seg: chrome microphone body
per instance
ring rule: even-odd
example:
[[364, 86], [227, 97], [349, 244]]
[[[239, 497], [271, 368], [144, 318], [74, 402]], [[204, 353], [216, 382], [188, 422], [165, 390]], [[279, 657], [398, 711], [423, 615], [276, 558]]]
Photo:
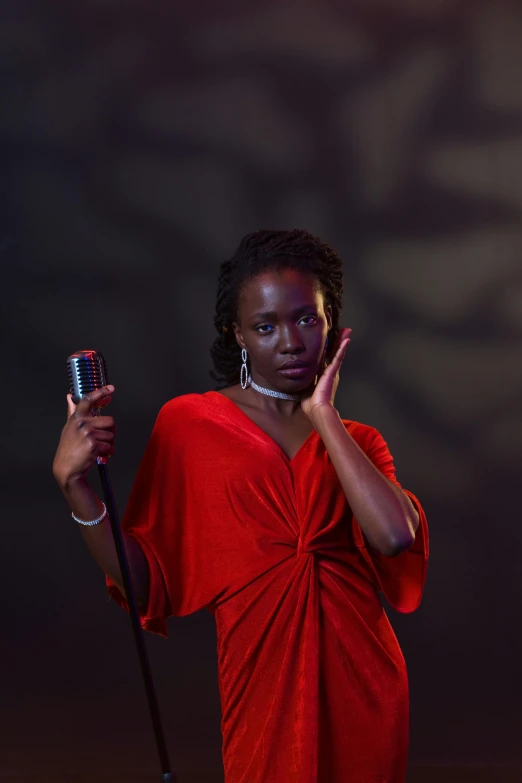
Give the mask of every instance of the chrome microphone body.
[[[68, 357], [67, 362], [69, 382], [69, 389], [73, 402], [76, 406], [84, 396], [107, 385], [108, 381], [107, 369], [105, 359], [100, 352], [92, 350], [82, 350], [74, 353]], [[108, 457], [97, 457], [97, 464], [107, 464]], [[100, 408], [95, 406], [92, 410], [92, 416], [100, 416]]]

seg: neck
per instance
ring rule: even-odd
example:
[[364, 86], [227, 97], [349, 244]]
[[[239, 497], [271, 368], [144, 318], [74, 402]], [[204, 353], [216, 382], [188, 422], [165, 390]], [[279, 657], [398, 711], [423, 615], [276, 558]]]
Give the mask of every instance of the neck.
[[261, 378], [255, 379], [249, 375], [247, 389], [242, 393], [248, 392], [248, 396], [257, 407], [265, 410], [279, 413], [285, 415], [291, 415], [301, 410], [301, 399], [305, 390], [301, 390], [298, 392], [282, 392], [274, 388]]

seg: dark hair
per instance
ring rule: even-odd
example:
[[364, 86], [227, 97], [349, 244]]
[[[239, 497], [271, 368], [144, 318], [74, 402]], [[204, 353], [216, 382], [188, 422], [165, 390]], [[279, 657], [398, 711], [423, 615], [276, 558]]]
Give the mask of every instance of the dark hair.
[[306, 231], [296, 229], [287, 231], [262, 230], [246, 235], [232, 258], [221, 263], [218, 284], [214, 322], [218, 335], [211, 347], [210, 352], [215, 371], [211, 370], [209, 374], [219, 385], [215, 390], [240, 383], [241, 350], [233, 330], [232, 323], [237, 321], [237, 311], [240, 293], [244, 283], [264, 271], [292, 268], [314, 277], [322, 290], [325, 300], [332, 308], [332, 325], [329, 335], [329, 347], [333, 345], [339, 330], [339, 317], [342, 309], [343, 277], [342, 260], [330, 246]]

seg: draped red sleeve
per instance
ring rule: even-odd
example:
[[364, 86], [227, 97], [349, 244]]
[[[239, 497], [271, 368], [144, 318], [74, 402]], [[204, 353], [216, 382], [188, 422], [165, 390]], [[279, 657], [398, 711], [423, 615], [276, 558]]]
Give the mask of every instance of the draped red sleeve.
[[[204, 456], [205, 422], [199, 419], [193, 405], [198, 395], [185, 395], [171, 400], [163, 406], [158, 415], [137, 472], [121, 524], [122, 529], [138, 542], [146, 558], [149, 571], [149, 592], [148, 605], [139, 615], [144, 629], [167, 637], [167, 618], [172, 615], [186, 615], [206, 606], [215, 598], [222, 580], [222, 574], [217, 571], [217, 564], [209, 554], [214, 548], [205, 510], [207, 498], [212, 497], [212, 483], [219, 484], [219, 478], [210, 472], [211, 454]], [[107, 588], [110, 596], [128, 612], [127, 601], [110, 578], [106, 577]], [[220, 500], [217, 492], [214, 499], [218, 505]]]
[[396, 557], [388, 557], [371, 547], [358, 524], [355, 516], [351, 517], [354, 542], [374, 574], [380, 589], [392, 607], [402, 613], [410, 613], [417, 609], [421, 601], [426, 579], [429, 554], [429, 536], [426, 515], [417, 497], [410, 491], [402, 488], [396, 477], [393, 458], [382, 435], [374, 428], [352, 422], [349, 430], [367, 456], [384, 476], [400, 487], [408, 495], [419, 515], [419, 522], [414, 542], [410, 548]]

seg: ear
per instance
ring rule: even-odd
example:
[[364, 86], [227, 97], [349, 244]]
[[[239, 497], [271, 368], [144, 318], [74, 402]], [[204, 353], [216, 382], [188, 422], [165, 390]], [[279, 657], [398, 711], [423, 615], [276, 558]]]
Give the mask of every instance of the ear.
[[236, 340], [241, 348], [246, 348], [240, 327], [234, 321], [232, 325], [234, 332], [234, 333]]
[[330, 331], [332, 327], [333, 322], [332, 313], [332, 309], [331, 305], [326, 305], [325, 310], [325, 314], [328, 326], [328, 331]]

